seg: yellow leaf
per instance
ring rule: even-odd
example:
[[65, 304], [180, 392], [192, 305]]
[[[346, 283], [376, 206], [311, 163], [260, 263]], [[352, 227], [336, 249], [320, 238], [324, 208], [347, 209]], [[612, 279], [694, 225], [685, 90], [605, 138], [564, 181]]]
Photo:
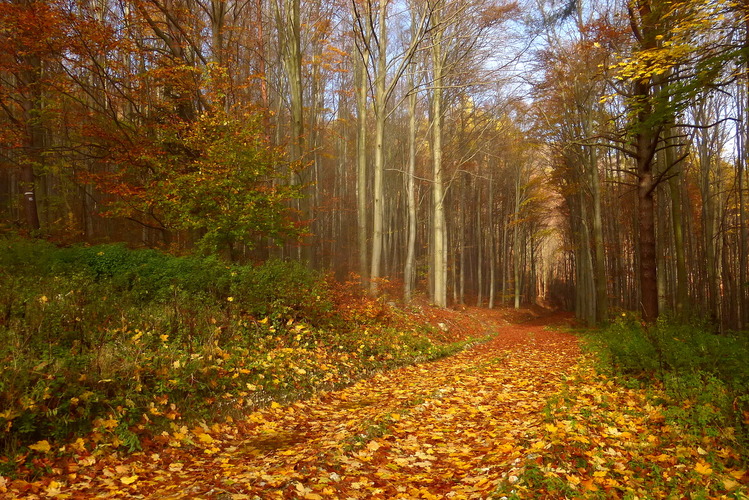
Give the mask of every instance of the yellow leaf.
[[60, 482], [56, 481], [51, 481], [48, 486], [45, 492], [46, 495], [50, 497], [55, 497], [59, 495], [60, 495], [61, 491], [62, 484]]
[[569, 484], [575, 486], [579, 485], [581, 483], [581, 479], [579, 477], [570, 475], [566, 475], [566, 479], [567, 479]]
[[85, 451], [85, 442], [82, 438], [78, 438], [75, 442], [71, 444], [71, 447], [76, 450], [76, 451], [81, 452]]
[[161, 342], [166, 342], [168, 340], [169, 336], [168, 334], [164, 334], [160, 335]]
[[133, 483], [138, 480], [138, 475], [131, 475], [133, 476], [129, 476], [120, 478], [120, 480], [123, 484], [128, 485]]
[[275, 401], [270, 404], [271, 408], [276, 409], [281, 408], [281, 405]]
[[374, 451], [378, 450], [381, 446], [380, 444], [374, 441], [370, 441], [367, 445], [367, 447], [369, 450], [374, 452]]
[[710, 466], [710, 465], [704, 462], [700, 461], [701, 462], [698, 462], [694, 469], [697, 473], [704, 475], [709, 475], [713, 473], [713, 471]]
[[101, 422], [102, 426], [108, 429], [112, 429], [118, 426], [119, 421], [115, 419], [108, 419]]
[[47, 440], [43, 440], [29, 446], [29, 448], [33, 450], [38, 451], [45, 453], [49, 452], [51, 450], [51, 446]]
[[740, 486], [740, 483], [731, 479], [725, 478], [722, 483], [724, 487], [727, 491], [731, 491], [735, 489], [739, 486]]
[[744, 470], [734, 470], [729, 472], [730, 475], [734, 478], [738, 480], [740, 480], [745, 476], [747, 472]]
[[214, 442], [214, 438], [209, 434], [205, 433], [198, 435], [198, 439], [203, 442], [207, 444], [210, 444]]
[[12, 420], [17, 416], [16, 412], [13, 412], [13, 411], [9, 409], [4, 412], [0, 413], [0, 418], [3, 418], [7, 420]]
[[545, 448], [547, 444], [546, 442], [542, 440], [538, 440], [531, 445], [531, 450], [535, 452], [541, 450]]

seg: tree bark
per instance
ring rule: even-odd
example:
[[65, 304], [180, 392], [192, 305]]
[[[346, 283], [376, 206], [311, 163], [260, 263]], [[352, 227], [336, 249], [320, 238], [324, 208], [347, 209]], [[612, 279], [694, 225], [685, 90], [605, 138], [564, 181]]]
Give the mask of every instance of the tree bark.
[[375, 78], [375, 147], [373, 193], [373, 229], [370, 276], [370, 294], [375, 295], [379, 289], [377, 280], [381, 275], [381, 269], [383, 245], [384, 209], [384, 141], [386, 117], [386, 105], [387, 101], [386, 86], [387, 54], [385, 48], [387, 44], [386, 12], [388, 2], [384, 1], [380, 6], [378, 16], [379, 20], [377, 70]]
[[443, 163], [442, 136], [443, 120], [443, 80], [444, 62], [442, 50], [443, 31], [438, 28], [434, 37], [432, 49], [433, 78], [432, 105], [433, 124], [432, 128], [433, 192], [432, 230], [433, 234], [432, 256], [433, 262], [433, 280], [432, 301], [436, 306], [447, 307], [447, 251], [444, 204]]
[[416, 111], [417, 97], [415, 85], [414, 72], [409, 73], [409, 87], [410, 91], [409, 100], [409, 130], [408, 153], [408, 169], [406, 177], [406, 197], [408, 216], [408, 225], [407, 250], [404, 271], [404, 300], [409, 303], [412, 298], [412, 292], [414, 277], [414, 267], [416, 243], [417, 209], [416, 211], [415, 186], [416, 150], [416, 132], [417, 128]]

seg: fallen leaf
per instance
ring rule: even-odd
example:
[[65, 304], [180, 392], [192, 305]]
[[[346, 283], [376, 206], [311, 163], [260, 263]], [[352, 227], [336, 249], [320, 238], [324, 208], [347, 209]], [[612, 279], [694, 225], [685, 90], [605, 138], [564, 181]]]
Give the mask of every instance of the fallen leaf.
[[39, 451], [44, 453], [48, 453], [51, 449], [50, 443], [46, 440], [42, 440], [32, 445], [29, 445], [29, 449], [36, 451]]
[[705, 463], [707, 462], [700, 461], [695, 465], [694, 470], [698, 473], [704, 475], [709, 475], [713, 473], [713, 471], [709, 464]]

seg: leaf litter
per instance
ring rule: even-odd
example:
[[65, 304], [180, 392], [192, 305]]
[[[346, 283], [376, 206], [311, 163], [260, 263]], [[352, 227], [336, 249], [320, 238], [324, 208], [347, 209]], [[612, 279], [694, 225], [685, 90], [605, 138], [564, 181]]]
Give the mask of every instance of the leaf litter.
[[505, 327], [491, 340], [448, 358], [376, 374], [343, 390], [321, 393], [311, 399], [287, 405], [274, 403], [243, 418], [210, 425], [180, 426], [156, 438], [146, 450], [128, 455], [104, 454], [94, 457], [86, 453], [34, 483], [0, 478], [0, 498], [137, 498], [249, 500], [262, 499], [390, 499], [629, 498], [633, 499], [683, 497], [699, 491], [703, 498], [746, 498], [749, 478], [734, 450], [708, 440], [700, 443], [683, 442], [679, 429], [665, 424], [661, 408], [648, 402], [644, 392], [625, 388], [595, 372], [589, 359], [581, 355], [574, 335], [544, 328], [549, 319]]

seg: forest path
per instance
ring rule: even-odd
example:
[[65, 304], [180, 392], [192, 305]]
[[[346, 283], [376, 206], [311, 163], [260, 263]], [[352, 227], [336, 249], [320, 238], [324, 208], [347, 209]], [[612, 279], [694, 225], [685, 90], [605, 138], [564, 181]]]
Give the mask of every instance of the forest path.
[[323, 393], [314, 398], [286, 406], [274, 405], [251, 414], [245, 421], [185, 430], [174, 437], [191, 436], [195, 446], [167, 447], [160, 451], [135, 454], [124, 462], [97, 464], [100, 471], [95, 478], [72, 485], [74, 497], [103, 494], [108, 497], [256, 499], [260, 498], [487, 498], [502, 476], [507, 476], [524, 451], [519, 443], [542, 423], [545, 400], [559, 389], [560, 375], [574, 364], [579, 354], [576, 338], [567, 333], [546, 330], [549, 319], [502, 327], [492, 340], [445, 359], [384, 372], [339, 391]]
[[403, 499], [612, 498], [748, 498], [749, 473], [741, 469], [742, 457], [716, 440], [687, 437], [682, 428], [666, 423], [663, 407], [651, 404], [642, 390], [625, 388], [595, 371], [580, 350], [575, 336], [548, 326], [568, 318], [555, 316], [497, 328], [494, 339], [444, 359], [381, 373], [342, 390], [320, 393], [317, 397], [285, 406], [275, 403], [238, 421], [180, 429], [162, 437], [163, 444], [123, 457], [101, 455], [67, 473], [44, 479], [39, 493], [25, 498], [124, 498], [246, 500], [283, 499]]

